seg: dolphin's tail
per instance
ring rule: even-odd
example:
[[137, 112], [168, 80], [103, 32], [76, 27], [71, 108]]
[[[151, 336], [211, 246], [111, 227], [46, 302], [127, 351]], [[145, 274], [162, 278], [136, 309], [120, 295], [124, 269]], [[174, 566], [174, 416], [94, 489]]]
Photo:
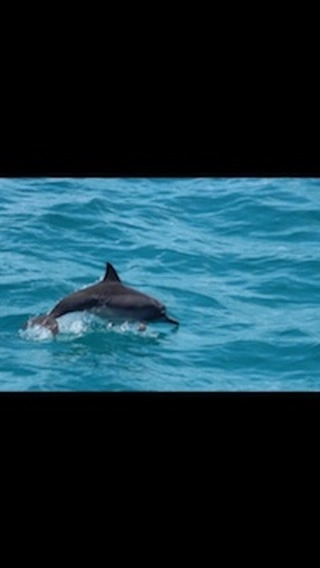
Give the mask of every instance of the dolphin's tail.
[[59, 332], [59, 328], [57, 320], [53, 317], [49, 315], [45, 314], [32, 318], [25, 323], [27, 324], [24, 324], [23, 329], [37, 325], [39, 325], [43, 326], [47, 328], [51, 331], [53, 335], [55, 335]]

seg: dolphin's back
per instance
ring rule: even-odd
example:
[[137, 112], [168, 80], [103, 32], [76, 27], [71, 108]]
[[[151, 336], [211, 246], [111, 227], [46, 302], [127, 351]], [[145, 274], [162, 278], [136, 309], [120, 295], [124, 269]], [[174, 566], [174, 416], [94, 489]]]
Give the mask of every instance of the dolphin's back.
[[68, 313], [77, 311], [90, 310], [101, 312], [105, 309], [112, 316], [112, 312], [122, 318], [128, 317], [135, 318], [140, 316], [149, 319], [148, 314], [151, 318], [154, 312], [162, 309], [163, 305], [152, 297], [116, 282], [101, 282], [67, 296], [57, 303], [49, 315], [56, 318]]
[[78, 311], [89, 310], [93, 308], [97, 305], [98, 299], [93, 296], [88, 297], [86, 294], [80, 292], [76, 292], [67, 296], [57, 303], [51, 311], [49, 315], [57, 318], [63, 315], [71, 312]]

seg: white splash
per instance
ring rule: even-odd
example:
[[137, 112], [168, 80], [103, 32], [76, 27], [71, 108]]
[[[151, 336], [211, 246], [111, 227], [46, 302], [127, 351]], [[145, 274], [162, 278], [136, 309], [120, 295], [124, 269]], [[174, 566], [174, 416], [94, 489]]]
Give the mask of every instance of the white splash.
[[39, 341], [44, 341], [53, 339], [53, 335], [51, 331], [47, 328], [43, 326], [39, 325], [34, 325], [22, 330], [21, 328], [19, 331], [19, 336], [24, 339], [26, 340]]
[[125, 335], [132, 335], [144, 338], [157, 338], [159, 333], [147, 325], [136, 322], [113, 323], [86, 312], [74, 312], [61, 316], [58, 320], [59, 332], [55, 337], [48, 328], [40, 325], [36, 325], [29, 327], [24, 330], [19, 330], [20, 337], [26, 340], [39, 341], [57, 340], [58, 341], [69, 341], [72, 337], [79, 337], [91, 332], [107, 333]]

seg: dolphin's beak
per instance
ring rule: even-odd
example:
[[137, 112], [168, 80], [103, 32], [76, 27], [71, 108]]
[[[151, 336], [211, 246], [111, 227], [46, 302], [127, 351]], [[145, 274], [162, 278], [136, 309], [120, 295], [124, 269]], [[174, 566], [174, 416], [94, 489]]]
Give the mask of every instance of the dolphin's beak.
[[171, 317], [166, 314], [163, 316], [163, 320], [176, 325], [179, 325], [179, 322], [175, 319]]

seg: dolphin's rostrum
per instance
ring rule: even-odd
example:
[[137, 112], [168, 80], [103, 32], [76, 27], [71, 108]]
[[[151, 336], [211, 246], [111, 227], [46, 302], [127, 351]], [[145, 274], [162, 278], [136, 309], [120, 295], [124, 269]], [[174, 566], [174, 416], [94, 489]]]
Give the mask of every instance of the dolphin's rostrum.
[[57, 303], [55, 307], [48, 314], [35, 317], [28, 321], [25, 327], [37, 325], [42, 325], [49, 329], [55, 335], [59, 330], [57, 318], [67, 313], [87, 310], [114, 323], [118, 323], [126, 321], [137, 321], [143, 324], [154, 321], [162, 321], [172, 323], [178, 325], [178, 321], [167, 315], [165, 306], [157, 300], [145, 294], [124, 285], [121, 281], [114, 267], [108, 262], [106, 265], [106, 271], [103, 280], [98, 283], [73, 293], [67, 296]]

